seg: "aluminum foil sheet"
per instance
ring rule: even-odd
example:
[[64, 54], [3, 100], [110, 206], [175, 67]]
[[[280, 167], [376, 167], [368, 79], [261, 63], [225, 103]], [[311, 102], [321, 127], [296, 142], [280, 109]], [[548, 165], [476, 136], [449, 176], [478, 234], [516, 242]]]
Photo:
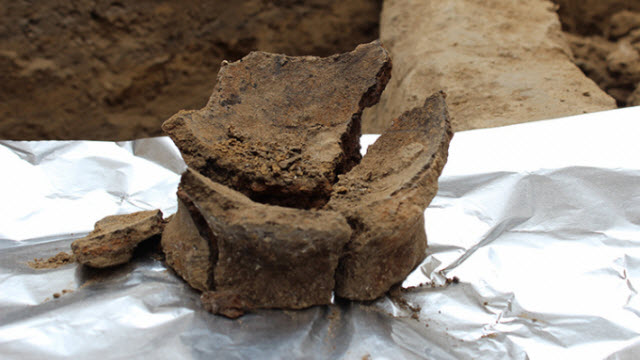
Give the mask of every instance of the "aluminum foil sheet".
[[[104, 273], [71, 264], [54, 269], [34, 270], [26, 262], [69, 250], [70, 242], [91, 230], [94, 222], [107, 215], [159, 208], [167, 215], [175, 211], [175, 188], [184, 165], [175, 147], [166, 137], [128, 142], [0, 142], [0, 330], [0, 359], [132, 358], [177, 359], [277, 359], [284, 358], [327, 359], [636, 359], [640, 355], [640, 172], [640, 107], [491, 129], [457, 133], [451, 145], [449, 161], [440, 180], [440, 191], [424, 215], [430, 244], [428, 257], [402, 284], [404, 290], [370, 303], [343, 302], [301, 311], [263, 310], [232, 320], [203, 312], [197, 295], [151, 252], [140, 251], [134, 262]], [[363, 136], [364, 146], [375, 140], [375, 136]]]

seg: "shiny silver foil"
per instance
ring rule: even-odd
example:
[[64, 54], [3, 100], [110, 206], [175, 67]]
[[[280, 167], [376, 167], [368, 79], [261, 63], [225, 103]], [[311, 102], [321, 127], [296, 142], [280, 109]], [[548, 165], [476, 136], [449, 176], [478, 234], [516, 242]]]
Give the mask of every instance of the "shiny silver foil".
[[[126, 142], [0, 142], [0, 353], [1, 359], [134, 358], [175, 359], [276, 359], [285, 358], [326, 359], [629, 359], [640, 358], [640, 172], [640, 107], [553, 120], [457, 133], [451, 143], [449, 161], [440, 180], [440, 191], [424, 214], [430, 246], [427, 259], [401, 284], [404, 290], [370, 303], [343, 302], [299, 311], [262, 310], [233, 321], [202, 311], [198, 295], [151, 253], [142, 251], [133, 262], [104, 273], [71, 264], [54, 269], [34, 270], [26, 262], [69, 250], [69, 243], [92, 229], [94, 222], [107, 215], [159, 208], [167, 215], [175, 211], [175, 189], [184, 166], [177, 150], [167, 137]], [[375, 140], [375, 136], [363, 136], [364, 146]]]

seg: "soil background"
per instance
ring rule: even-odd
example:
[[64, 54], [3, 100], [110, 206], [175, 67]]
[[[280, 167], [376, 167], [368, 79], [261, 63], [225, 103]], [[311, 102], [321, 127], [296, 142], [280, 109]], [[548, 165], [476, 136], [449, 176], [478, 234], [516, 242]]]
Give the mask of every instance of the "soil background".
[[640, 30], [640, 1], [636, 0], [556, 0], [559, 6], [558, 12], [567, 38], [569, 42], [577, 64], [585, 74], [595, 81], [598, 85], [616, 100], [618, 106], [635, 106], [640, 105]]
[[381, 0], [330, 0], [156, 1], [51, 0], [47, 1], [0, 0], [0, 93], [0, 138], [26, 140], [49, 139], [82, 139], [121, 140], [163, 135], [160, 124], [180, 109], [198, 109], [204, 106], [214, 86], [217, 72], [222, 60], [237, 60], [253, 50], [258, 50], [295, 55], [313, 55], [326, 56], [338, 52], [351, 51], [356, 45], [377, 39]]
[[[199, 109], [205, 104], [214, 85], [217, 71], [222, 60], [237, 60], [252, 50], [261, 50], [292, 55], [327, 55], [351, 50], [357, 45], [377, 38], [382, 0], [309, 0], [179, 1], [175, 0], [157, 1], [52, 0], [39, 2], [0, 0], [0, 105], [0, 139], [32, 140], [69, 139], [122, 140], [163, 135], [159, 125], [180, 109]], [[640, 105], [640, 0], [555, 0], [562, 23], [578, 66], [602, 88], [615, 98], [619, 106]]]

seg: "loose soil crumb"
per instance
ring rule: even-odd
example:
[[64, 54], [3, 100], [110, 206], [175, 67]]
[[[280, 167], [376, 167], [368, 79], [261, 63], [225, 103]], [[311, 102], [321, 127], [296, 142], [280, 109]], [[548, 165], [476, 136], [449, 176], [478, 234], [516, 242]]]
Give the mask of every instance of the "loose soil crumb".
[[59, 253], [45, 260], [42, 258], [35, 258], [27, 263], [31, 268], [36, 269], [54, 269], [75, 262], [76, 260], [74, 255], [64, 252], [59, 252]]
[[[63, 295], [74, 292], [73, 291], [73, 290], [68, 289], [64, 289], [60, 292], [57, 292], [52, 295], [54, 299], [58, 299], [59, 298]], [[46, 298], [45, 301], [51, 300], [50, 299], [50, 298]]]
[[[428, 1], [395, 0], [386, 2], [381, 15], [381, 40], [392, 55], [394, 68], [391, 80], [378, 105], [363, 114], [363, 132], [379, 132], [386, 128], [388, 120], [405, 109], [411, 109], [430, 93], [442, 89], [449, 93], [448, 103], [453, 127], [456, 131], [497, 126], [605, 110], [615, 108], [615, 102], [579, 71], [572, 62], [569, 46], [563, 37], [556, 15], [549, 8], [551, 4], [547, 1], [492, 1], [460, 0]], [[609, 0], [563, 0], [575, 3], [605, 3]], [[617, 0], [629, 3], [640, 3], [636, 0]], [[581, 96], [586, 90], [590, 93], [590, 97]], [[427, 52], [438, 56], [422, 56]]]
[[447, 278], [446, 280], [446, 284], [448, 285], [453, 283], [454, 284], [458, 284], [460, 281], [458, 277], [456, 276], [452, 277], [454, 278]]
[[460, 283], [460, 279], [456, 276], [452, 277], [454, 278], [446, 278], [445, 283], [441, 285], [438, 285], [433, 282], [427, 283], [421, 283], [415, 286], [411, 286], [406, 288], [401, 288], [401, 290], [399, 291], [406, 292], [410, 292], [418, 289], [429, 288], [443, 288], [447, 287], [452, 284], [458, 284]]

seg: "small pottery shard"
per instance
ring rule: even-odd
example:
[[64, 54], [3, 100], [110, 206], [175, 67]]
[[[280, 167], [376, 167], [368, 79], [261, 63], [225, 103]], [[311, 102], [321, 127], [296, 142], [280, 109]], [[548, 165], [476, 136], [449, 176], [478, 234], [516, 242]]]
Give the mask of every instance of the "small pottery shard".
[[113, 266], [125, 263], [130, 260], [137, 245], [143, 241], [157, 235], [161, 234], [164, 226], [161, 210], [152, 210], [123, 215], [116, 215], [106, 217], [96, 223], [92, 232], [85, 237], [74, 241], [71, 245], [72, 251], [79, 263], [96, 268], [101, 268]]

